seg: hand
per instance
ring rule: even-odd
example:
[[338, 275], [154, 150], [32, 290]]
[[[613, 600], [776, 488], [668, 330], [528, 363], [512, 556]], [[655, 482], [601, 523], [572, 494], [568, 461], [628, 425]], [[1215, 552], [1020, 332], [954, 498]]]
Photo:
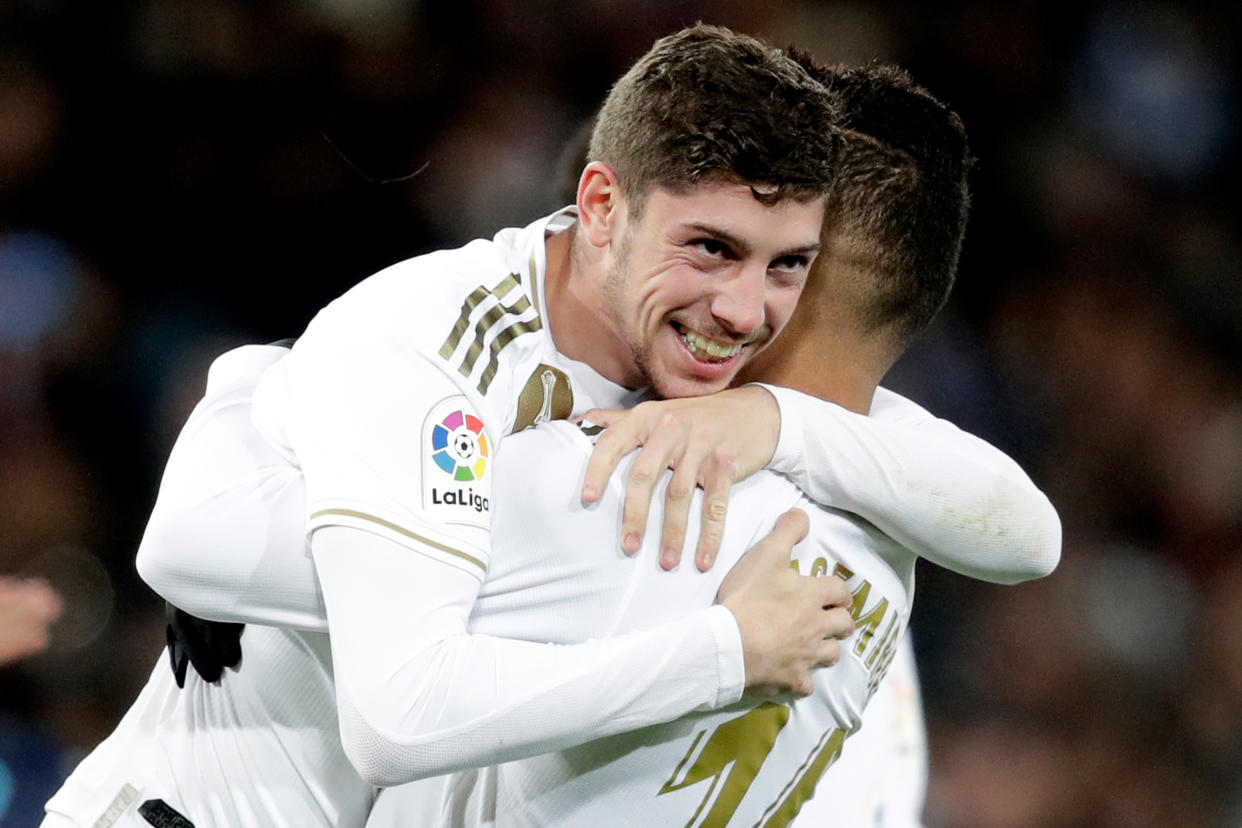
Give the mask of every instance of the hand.
[[10, 577], [0, 577], [0, 665], [42, 652], [50, 644], [50, 628], [60, 615], [63, 607], [60, 597], [47, 582], [41, 579], [21, 579]]
[[808, 520], [804, 512], [794, 509], [783, 514], [770, 534], [749, 550], [732, 569], [719, 589], [716, 601], [731, 610], [737, 620], [743, 643], [747, 693], [754, 695], [792, 694], [805, 697], [814, 690], [811, 672], [816, 668], [831, 666], [839, 660], [841, 651], [838, 641], [854, 633], [855, 625], [850, 612], [853, 598], [842, 578], [830, 576], [803, 576], [790, 566], [790, 551], [807, 534]]
[[165, 606], [166, 622], [166, 643], [172, 671], [178, 687], [183, 688], [188, 666], [192, 665], [200, 677], [207, 682], [216, 682], [220, 680], [226, 667], [237, 667], [241, 660], [240, 638], [244, 628], [244, 624], [209, 621], [190, 614], [167, 602]]
[[704, 572], [713, 566], [722, 538], [730, 486], [766, 466], [775, 452], [780, 432], [780, 413], [775, 398], [760, 386], [746, 386], [703, 397], [643, 403], [628, 411], [589, 410], [583, 418], [606, 428], [597, 441], [586, 471], [582, 497], [585, 504], [597, 501], [621, 458], [636, 446], [642, 447], [630, 473], [625, 499], [621, 547], [626, 554], [635, 555], [641, 547], [653, 487], [667, 467], [675, 470], [666, 492], [660, 564], [670, 570], [680, 562], [691, 498], [696, 485], [704, 489], [701, 529], [696, 554], [697, 567]]

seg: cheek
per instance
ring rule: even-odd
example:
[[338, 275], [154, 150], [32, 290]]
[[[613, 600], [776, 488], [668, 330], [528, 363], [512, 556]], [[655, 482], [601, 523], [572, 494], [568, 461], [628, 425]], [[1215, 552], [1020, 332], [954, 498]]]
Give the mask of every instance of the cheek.
[[670, 313], [689, 307], [703, 298], [698, 283], [693, 274], [675, 271], [665, 273], [647, 282], [640, 300], [644, 313], [644, 317], [649, 317], [648, 322], [659, 323]]
[[768, 309], [768, 321], [774, 331], [780, 331], [790, 320], [796, 308], [803, 291], [800, 285], [796, 288], [782, 288], [770, 292], [767, 303]]

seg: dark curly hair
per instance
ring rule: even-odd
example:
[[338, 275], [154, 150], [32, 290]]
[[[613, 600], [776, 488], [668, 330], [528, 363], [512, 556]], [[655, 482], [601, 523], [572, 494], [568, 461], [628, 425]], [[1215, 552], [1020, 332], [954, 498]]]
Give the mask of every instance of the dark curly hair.
[[615, 170], [633, 212], [639, 214], [652, 185], [680, 192], [705, 183], [725, 181], [754, 185], [756, 198], [770, 204], [786, 198], [807, 200], [824, 196], [832, 183], [836, 108], [826, 89], [785, 52], [751, 37], [719, 27], [699, 24], [657, 41], [612, 88], [597, 117], [588, 152], [588, 160], [605, 162]]

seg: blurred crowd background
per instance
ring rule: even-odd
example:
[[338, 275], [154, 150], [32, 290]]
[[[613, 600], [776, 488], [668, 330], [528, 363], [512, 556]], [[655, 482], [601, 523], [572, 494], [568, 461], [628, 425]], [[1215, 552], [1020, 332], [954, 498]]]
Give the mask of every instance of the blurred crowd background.
[[975, 205], [954, 300], [885, 383], [1013, 453], [1058, 506], [1065, 526], [1064, 562], [1046, 581], [997, 589], [923, 567], [913, 629], [923, 675], [932, 751], [927, 823], [934, 828], [1014, 826], [1238, 826], [1242, 820], [1242, 299], [1239, 214], [1240, 7], [1229, 4], [988, 3], [959, 0], [925, 6], [784, 0], [577, 0], [422, 0], [6, 0], [0, 4], [0, 662], [0, 816], [0, 824], [25, 827], [64, 771], [112, 728], [146, 678], [163, 642], [162, 606], [134, 575], [132, 559], [170, 444], [202, 388], [209, 358], [235, 344], [296, 335], [318, 307], [370, 272], [404, 257], [522, 224], [557, 207], [562, 150], [620, 72], [657, 37], [701, 18], [802, 47], [828, 62], [896, 61], [963, 115], [977, 158]]

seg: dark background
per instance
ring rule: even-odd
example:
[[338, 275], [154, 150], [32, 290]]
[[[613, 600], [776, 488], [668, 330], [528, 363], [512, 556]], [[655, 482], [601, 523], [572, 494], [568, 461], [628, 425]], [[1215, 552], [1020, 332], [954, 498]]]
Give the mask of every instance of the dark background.
[[953, 302], [886, 383], [1013, 453], [1058, 506], [1065, 526], [1064, 562], [1050, 579], [1016, 588], [989, 587], [922, 567], [913, 631], [925, 683], [932, 752], [928, 826], [1224, 826], [1242, 822], [1242, 293], [1239, 271], [1239, 5], [945, 2], [929, 8], [891, 3], [483, 0], [407, 3], [390, 0], [129, 0], [96, 4], [63, 0], [0, 1], [0, 575], [45, 575], [67, 603], [49, 653], [0, 669], [0, 772], [0, 815], [12, 798], [8, 825], [25, 824], [19, 808], [109, 731], [143, 683], [163, 637], [159, 606], [133, 572], [132, 558], [170, 443], [202, 388], [209, 358], [233, 344], [296, 335], [318, 307], [370, 272], [398, 259], [528, 222], [560, 205], [555, 189], [562, 148], [620, 73], [659, 36], [700, 19], [804, 47], [824, 61], [896, 61], [963, 115], [978, 160], [972, 221]]

